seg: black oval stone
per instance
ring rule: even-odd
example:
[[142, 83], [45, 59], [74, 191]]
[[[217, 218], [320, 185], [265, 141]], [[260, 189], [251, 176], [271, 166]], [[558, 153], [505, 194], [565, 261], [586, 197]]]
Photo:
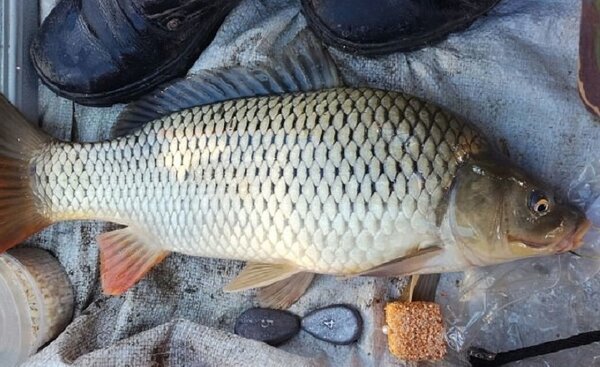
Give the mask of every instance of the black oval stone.
[[298, 316], [286, 311], [273, 309], [259, 308], [253, 308], [247, 310], [238, 317], [234, 329], [235, 334], [250, 339], [261, 341], [273, 346], [279, 345], [290, 339], [300, 331], [300, 320]]
[[303, 318], [301, 323], [302, 329], [319, 339], [328, 342], [339, 345], [344, 345], [352, 343], [356, 341], [361, 337], [363, 322], [359, 312], [355, 309], [345, 305], [334, 305], [312, 311]]

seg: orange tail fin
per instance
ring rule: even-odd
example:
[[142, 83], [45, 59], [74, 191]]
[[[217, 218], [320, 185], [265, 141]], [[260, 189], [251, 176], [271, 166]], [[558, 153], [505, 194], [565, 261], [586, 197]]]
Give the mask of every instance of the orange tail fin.
[[4, 252], [18, 244], [33, 234], [41, 230], [51, 223], [39, 213], [32, 190], [30, 175], [31, 159], [39, 149], [50, 141], [50, 137], [41, 132], [28, 122], [4, 96], [0, 95], [0, 252]]

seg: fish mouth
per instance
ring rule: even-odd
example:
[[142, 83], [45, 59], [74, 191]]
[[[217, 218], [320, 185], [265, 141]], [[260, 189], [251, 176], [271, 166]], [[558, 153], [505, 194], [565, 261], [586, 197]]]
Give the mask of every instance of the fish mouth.
[[[575, 228], [561, 239], [556, 245], [556, 253], [563, 253], [577, 249], [583, 245], [583, 238], [593, 224], [589, 220], [584, 218]], [[552, 242], [537, 242], [511, 237], [509, 237], [509, 240], [520, 242], [531, 248], [540, 249], [552, 246]]]
[[583, 244], [583, 239], [586, 234], [593, 224], [588, 219], [584, 219], [582, 223], [577, 226], [570, 234], [566, 236], [558, 243], [557, 248], [557, 253], [562, 253], [580, 248]]

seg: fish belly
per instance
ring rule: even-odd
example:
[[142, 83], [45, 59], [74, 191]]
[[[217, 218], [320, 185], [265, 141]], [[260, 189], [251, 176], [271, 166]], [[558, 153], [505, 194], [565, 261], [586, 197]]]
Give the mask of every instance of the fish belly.
[[348, 274], [364, 270], [408, 254], [417, 248], [439, 240], [436, 212], [461, 160], [484, 147], [481, 138], [469, 126], [437, 107], [400, 93], [366, 89], [334, 89], [317, 92], [242, 99], [193, 108], [154, 121], [131, 135], [106, 142], [89, 144], [54, 143], [35, 157], [33, 164], [35, 194], [45, 214], [55, 221], [82, 219], [106, 220], [126, 225], [143, 232], [158, 248], [190, 255], [271, 263], [292, 263], [302, 269], [319, 273]]

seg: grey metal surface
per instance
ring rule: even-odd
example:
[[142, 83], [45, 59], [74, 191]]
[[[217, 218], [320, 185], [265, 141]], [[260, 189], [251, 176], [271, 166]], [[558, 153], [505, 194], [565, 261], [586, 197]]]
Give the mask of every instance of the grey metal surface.
[[29, 57], [29, 45], [38, 25], [38, 0], [1, 0], [0, 5], [0, 28], [1, 32], [0, 43], [0, 91], [26, 115], [30, 120], [38, 120], [37, 78]]

